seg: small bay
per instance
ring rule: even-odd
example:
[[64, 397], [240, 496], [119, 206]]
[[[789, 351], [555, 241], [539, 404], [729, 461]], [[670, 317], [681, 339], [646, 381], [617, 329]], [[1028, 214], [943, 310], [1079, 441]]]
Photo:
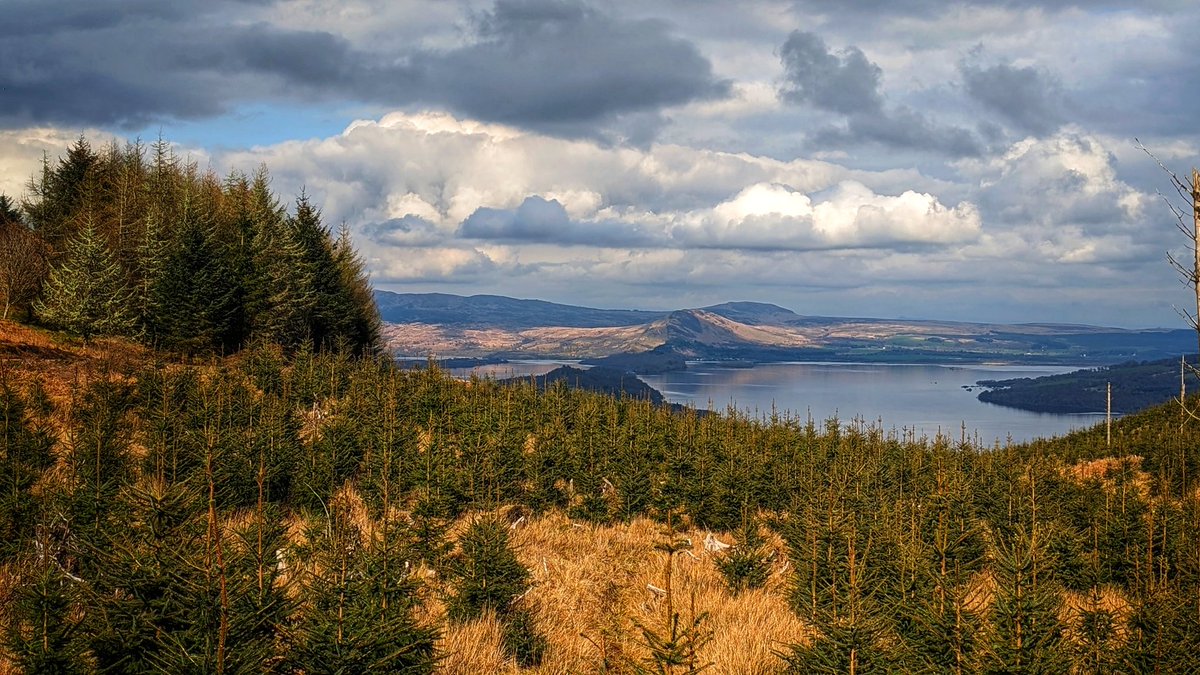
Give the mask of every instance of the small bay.
[[[869, 424], [879, 424], [884, 430], [931, 438], [940, 433], [958, 441], [964, 428], [968, 437], [988, 446], [1059, 435], [1104, 421], [1103, 414], [1041, 414], [984, 403], [976, 399], [978, 380], [1044, 376], [1079, 369], [1071, 366], [820, 363], [767, 363], [748, 368], [731, 368], [718, 363], [690, 362], [687, 370], [640, 377], [672, 402], [720, 411], [732, 406], [756, 418], [776, 412], [821, 422], [836, 415], [844, 424], [860, 418]], [[498, 378], [542, 374], [562, 364], [578, 365], [572, 361], [528, 360], [480, 367], [473, 370], [481, 376]], [[468, 376], [472, 370], [453, 370], [456, 376]]]

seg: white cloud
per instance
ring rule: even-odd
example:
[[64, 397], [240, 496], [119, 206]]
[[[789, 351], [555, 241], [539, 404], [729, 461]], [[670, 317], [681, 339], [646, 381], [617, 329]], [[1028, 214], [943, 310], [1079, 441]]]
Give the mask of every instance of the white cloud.
[[760, 183], [745, 188], [733, 199], [716, 205], [708, 212], [691, 214], [673, 233], [683, 244], [716, 247], [737, 248], [806, 249], [891, 246], [910, 244], [943, 244], [969, 240], [979, 235], [981, 227], [980, 217], [974, 206], [964, 202], [952, 208], [943, 205], [932, 195], [908, 191], [896, 196], [878, 195], [861, 183], [846, 181], [835, 186], [825, 198], [815, 203], [810, 197], [785, 185]]
[[[30, 178], [40, 174], [43, 156], [49, 156], [51, 163], [66, 154], [66, 149], [80, 137], [79, 133], [54, 128], [44, 127], [14, 130], [0, 130], [0, 192], [18, 200], [24, 195]], [[113, 137], [109, 134], [90, 130], [84, 134], [96, 150], [101, 143], [109, 142]]]
[[984, 160], [960, 162], [960, 170], [978, 181], [981, 202], [992, 207], [996, 216], [1012, 223], [1036, 224], [1048, 229], [1071, 225], [1081, 227], [1092, 233], [1138, 228], [1151, 197], [1136, 190], [1117, 177], [1114, 157], [1097, 137], [1074, 129], [1043, 139], [1030, 138], [1018, 142], [1002, 155]]

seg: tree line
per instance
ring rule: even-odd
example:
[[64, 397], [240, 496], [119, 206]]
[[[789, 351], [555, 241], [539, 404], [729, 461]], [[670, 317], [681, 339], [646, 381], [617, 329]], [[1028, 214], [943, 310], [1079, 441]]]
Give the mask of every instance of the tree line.
[[81, 136], [57, 162], [44, 157], [41, 173], [29, 179], [26, 198], [19, 204], [0, 194], [0, 294], [4, 317], [25, 318], [88, 338], [104, 335], [130, 336], [160, 349], [189, 354], [231, 353], [256, 340], [277, 343], [290, 350], [306, 347], [318, 350], [339, 346], [364, 354], [379, 349], [379, 319], [365, 271], [344, 225], [336, 238], [322, 222], [320, 210], [302, 193], [289, 213], [270, 189], [270, 177], [264, 166], [251, 175], [234, 171], [223, 179], [177, 156], [169, 144], [161, 139], [148, 148], [139, 142], [108, 145], [97, 151]]

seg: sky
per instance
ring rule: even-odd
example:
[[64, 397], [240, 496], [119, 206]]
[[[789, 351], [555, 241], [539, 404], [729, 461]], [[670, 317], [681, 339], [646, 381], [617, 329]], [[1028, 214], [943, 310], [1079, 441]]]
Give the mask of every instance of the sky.
[[675, 309], [739, 300], [776, 303], [802, 314], [995, 322], [1062, 322], [1135, 327], [1187, 327], [1175, 308], [1188, 306], [1190, 294], [1165, 259], [1167, 252], [1191, 259], [1169, 203], [1182, 206], [1165, 171], [1138, 144], [1181, 177], [1200, 162], [1200, 67], [1194, 36], [1200, 33], [1200, 4], [1192, 0], [855, 0], [427, 0], [0, 0], [0, 191], [18, 198], [45, 153], [56, 159], [81, 133], [93, 142], [168, 139], [180, 153], [221, 175], [269, 166], [275, 190], [288, 200], [306, 190], [332, 228], [347, 223], [377, 288], [406, 292], [507, 295], [600, 307]]

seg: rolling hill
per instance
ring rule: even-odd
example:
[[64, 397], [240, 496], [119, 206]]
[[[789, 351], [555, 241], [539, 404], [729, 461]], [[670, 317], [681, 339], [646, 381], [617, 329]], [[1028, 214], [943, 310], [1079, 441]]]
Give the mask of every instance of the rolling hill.
[[782, 361], [791, 360], [836, 360], [890, 362], [974, 362], [1051, 363], [1093, 365], [1166, 358], [1194, 350], [1195, 334], [1187, 330], [1155, 329], [1136, 330], [1069, 324], [1003, 324], [808, 316], [769, 303], [739, 302], [665, 312], [590, 308], [493, 296], [459, 296], [444, 294], [404, 294], [376, 291], [389, 349], [401, 356], [536, 358], [597, 358], [620, 354], [640, 354], [651, 351], [696, 360]]

